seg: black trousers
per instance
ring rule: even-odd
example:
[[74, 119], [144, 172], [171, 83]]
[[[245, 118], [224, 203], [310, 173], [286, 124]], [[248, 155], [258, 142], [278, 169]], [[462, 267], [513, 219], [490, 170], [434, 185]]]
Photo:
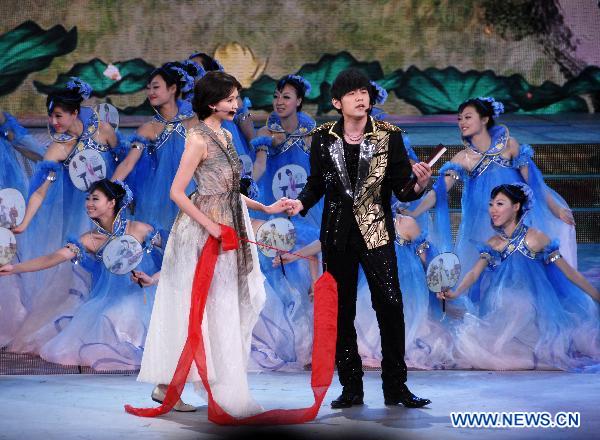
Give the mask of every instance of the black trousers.
[[358, 351], [356, 330], [354, 324], [356, 313], [357, 287], [359, 263], [365, 273], [370, 290], [372, 303], [377, 318], [380, 331], [382, 352], [382, 385], [384, 394], [393, 393], [407, 381], [407, 368], [404, 360], [405, 346], [405, 328], [402, 298], [399, 284], [395, 250], [393, 241], [387, 245], [368, 250], [357, 225], [353, 224], [347, 244], [344, 250], [323, 249], [324, 262], [328, 271], [332, 274], [338, 285], [338, 331], [336, 349], [336, 363], [340, 383], [351, 390], [362, 391], [362, 363]]

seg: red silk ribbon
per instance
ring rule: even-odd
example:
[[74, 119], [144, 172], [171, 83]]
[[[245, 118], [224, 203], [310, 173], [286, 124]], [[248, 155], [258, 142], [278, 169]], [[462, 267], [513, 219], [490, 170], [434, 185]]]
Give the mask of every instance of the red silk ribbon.
[[[315, 282], [314, 309], [314, 332], [312, 362], [311, 385], [314, 397], [314, 404], [310, 407], [295, 409], [275, 409], [244, 418], [235, 418], [220, 407], [213, 397], [208, 380], [205, 349], [202, 332], [202, 323], [204, 311], [219, 251], [219, 240], [209, 236], [196, 266], [192, 289], [192, 299], [190, 311], [187, 339], [179, 359], [175, 373], [169, 385], [162, 405], [156, 408], [135, 408], [130, 405], [124, 405], [127, 413], [144, 417], [155, 417], [169, 412], [180, 398], [193, 361], [195, 363], [208, 396], [208, 419], [216, 424], [229, 425], [297, 424], [314, 420], [330, 385], [333, 377], [337, 328], [337, 285], [331, 274], [326, 272]], [[221, 225], [221, 244], [223, 251], [237, 249], [239, 245], [238, 236], [232, 228]]]

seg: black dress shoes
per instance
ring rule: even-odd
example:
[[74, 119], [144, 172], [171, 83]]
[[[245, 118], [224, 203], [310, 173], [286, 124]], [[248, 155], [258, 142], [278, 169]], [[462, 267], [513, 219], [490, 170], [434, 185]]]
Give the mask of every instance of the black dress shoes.
[[398, 391], [390, 393], [384, 393], [384, 401], [385, 405], [396, 405], [401, 404], [408, 408], [419, 408], [427, 405], [432, 402], [428, 399], [420, 398], [414, 395], [406, 386], [407, 385], [402, 385]]
[[343, 390], [341, 395], [336, 399], [331, 402], [331, 408], [336, 409], [349, 408], [355, 405], [363, 405], [363, 398], [364, 394], [361, 390], [360, 392]]

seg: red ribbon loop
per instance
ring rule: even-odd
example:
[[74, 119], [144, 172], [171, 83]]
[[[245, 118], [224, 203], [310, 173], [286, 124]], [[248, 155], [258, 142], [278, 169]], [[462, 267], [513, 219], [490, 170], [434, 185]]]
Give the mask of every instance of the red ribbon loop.
[[[155, 417], [169, 412], [180, 398], [193, 361], [195, 363], [208, 396], [208, 419], [215, 423], [225, 425], [292, 424], [302, 423], [313, 420], [316, 416], [333, 377], [337, 328], [337, 285], [331, 274], [326, 272], [315, 282], [314, 309], [314, 329], [311, 382], [315, 403], [310, 407], [295, 409], [275, 409], [245, 418], [235, 418], [222, 409], [214, 399], [208, 380], [205, 349], [201, 326], [209, 290], [217, 260], [219, 248], [219, 241], [210, 235], [204, 246], [196, 267], [192, 288], [192, 296], [187, 339], [179, 359], [175, 373], [169, 385], [162, 405], [157, 408], [135, 408], [130, 405], [125, 405], [126, 412], [143, 417]], [[235, 230], [221, 224], [221, 245], [224, 251], [238, 249], [239, 243]]]

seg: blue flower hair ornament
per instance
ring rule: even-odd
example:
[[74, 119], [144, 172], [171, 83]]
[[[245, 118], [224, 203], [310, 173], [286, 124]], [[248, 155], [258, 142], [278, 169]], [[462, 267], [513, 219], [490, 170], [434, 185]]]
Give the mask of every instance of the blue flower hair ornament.
[[520, 183], [514, 183], [513, 186], [516, 186], [520, 188], [523, 192], [525, 194], [526, 200], [523, 205], [522, 210], [523, 208], [523, 213], [525, 213], [531, 210], [535, 201], [533, 190], [527, 184], [518, 182]]
[[131, 190], [127, 184], [120, 180], [115, 180], [112, 182], [122, 187], [125, 192], [125, 194], [122, 200], [121, 207], [120, 206], [121, 209], [129, 205], [133, 200], [133, 194]]
[[77, 77], [71, 77], [71, 80], [65, 85], [68, 90], [74, 91], [80, 95], [83, 100], [89, 99], [93, 91], [92, 87], [87, 83]]
[[310, 82], [301, 76], [296, 74], [291, 74], [293, 75], [289, 75], [285, 78], [294, 80], [298, 82], [303, 86], [304, 90], [304, 95], [307, 96], [309, 95], [312, 89]]
[[384, 104], [387, 99], [388, 95], [388, 92], [381, 86], [374, 81], [370, 81], [371, 85], [376, 89], [377, 97], [376, 95], [375, 103], [376, 105], [380, 105]]
[[206, 73], [205, 69], [199, 64], [193, 61], [188, 59], [181, 62], [188, 74], [196, 79], [199, 79], [203, 77]]
[[499, 185], [503, 190], [515, 199], [521, 199], [520, 194], [514, 193], [513, 187], [518, 187], [523, 193], [525, 197], [525, 200], [522, 204], [522, 210], [524, 214], [531, 210], [535, 201], [534, 195], [532, 190], [527, 184], [519, 182], [509, 184], [505, 184]]
[[493, 116], [497, 118], [500, 114], [504, 113], [504, 106], [501, 101], [497, 101], [492, 97], [478, 97], [477, 99], [480, 101], [484, 101], [490, 103], [493, 109]]
[[181, 86], [181, 92], [185, 93], [189, 92], [193, 90], [194, 84], [194, 78], [184, 69], [180, 67], [172, 67], [172, 70], [178, 74]]

